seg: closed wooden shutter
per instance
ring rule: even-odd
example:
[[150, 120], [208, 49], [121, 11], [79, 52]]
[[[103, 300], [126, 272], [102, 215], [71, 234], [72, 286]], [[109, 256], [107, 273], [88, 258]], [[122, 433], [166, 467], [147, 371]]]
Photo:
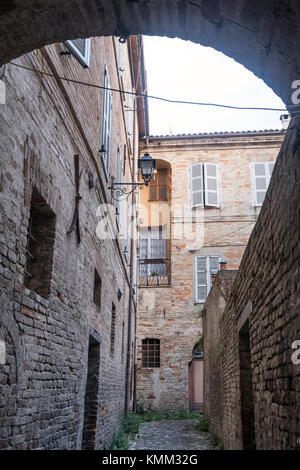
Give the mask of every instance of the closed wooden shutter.
[[159, 200], [162, 201], [167, 201], [168, 199], [168, 172], [166, 169], [163, 169], [159, 170], [159, 183], [158, 192]]
[[204, 164], [204, 175], [205, 181], [204, 185], [205, 189], [205, 206], [209, 206], [218, 207], [219, 205], [219, 193], [218, 170], [218, 166], [215, 164]]
[[193, 164], [190, 170], [191, 188], [191, 206], [193, 207], [202, 206], [204, 201], [203, 200], [203, 167], [202, 163], [198, 163], [194, 165]]

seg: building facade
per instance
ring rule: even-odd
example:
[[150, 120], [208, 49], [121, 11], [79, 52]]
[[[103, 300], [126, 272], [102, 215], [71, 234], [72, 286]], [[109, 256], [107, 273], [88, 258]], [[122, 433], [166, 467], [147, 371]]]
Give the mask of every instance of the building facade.
[[[0, 449], [107, 449], [121, 420], [124, 410], [132, 407], [134, 391], [134, 340], [136, 313], [135, 269], [136, 249], [131, 237], [130, 208], [134, 198], [121, 203], [116, 201], [110, 188], [113, 182], [132, 182], [135, 177], [139, 135], [146, 135], [146, 110], [144, 100], [123, 92], [146, 91], [141, 37], [134, 36], [123, 42], [111, 37], [80, 39], [52, 45], [28, 54], [15, 61], [21, 68], [8, 64], [0, 70], [6, 87], [6, 103], [0, 110], [1, 149], [0, 176], [1, 231], [0, 285], [1, 291], [0, 308]], [[108, 225], [115, 236], [105, 239], [102, 206], [108, 203], [110, 216]]]
[[254, 132], [205, 134], [182, 136], [160, 136], [147, 138], [140, 147], [141, 153], [148, 152], [157, 162], [156, 172], [148, 188], [141, 191], [140, 201], [139, 270], [138, 332], [137, 383], [137, 403], [141, 409], [178, 410], [182, 409], [203, 410], [203, 353], [202, 323], [203, 307], [216, 273], [221, 269], [237, 269], [239, 265], [252, 230], [258, 218], [277, 156], [284, 138], [285, 131], [260, 131]]

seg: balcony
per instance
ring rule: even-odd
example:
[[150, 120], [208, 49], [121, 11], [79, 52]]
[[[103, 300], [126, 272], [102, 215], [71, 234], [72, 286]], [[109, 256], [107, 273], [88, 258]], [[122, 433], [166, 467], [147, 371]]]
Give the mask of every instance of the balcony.
[[154, 287], [171, 285], [171, 259], [141, 259], [139, 263], [139, 275], [140, 273], [139, 285], [142, 286]]

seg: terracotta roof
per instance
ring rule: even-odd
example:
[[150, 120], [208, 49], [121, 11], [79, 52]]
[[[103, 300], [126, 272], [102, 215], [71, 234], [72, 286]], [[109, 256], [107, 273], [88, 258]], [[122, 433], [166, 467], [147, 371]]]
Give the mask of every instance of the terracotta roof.
[[210, 137], [225, 136], [249, 135], [258, 134], [283, 134], [287, 131], [284, 129], [268, 129], [264, 130], [258, 130], [236, 131], [225, 131], [221, 132], [203, 133], [183, 134], [169, 135], [150, 135], [149, 138], [150, 140], [169, 139], [192, 138]]

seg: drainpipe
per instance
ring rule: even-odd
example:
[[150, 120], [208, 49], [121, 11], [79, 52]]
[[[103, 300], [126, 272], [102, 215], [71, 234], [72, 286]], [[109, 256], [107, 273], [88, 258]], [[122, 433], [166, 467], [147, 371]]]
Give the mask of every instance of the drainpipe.
[[[126, 366], [125, 387], [125, 417], [128, 414], [130, 397], [129, 390], [131, 374], [131, 353], [132, 331], [132, 318], [133, 294], [134, 265], [135, 232], [135, 225], [131, 219], [131, 229], [130, 252], [130, 270], [129, 293], [128, 318], [128, 329], [127, 352]], [[136, 96], [133, 101], [133, 137], [132, 178], [132, 182], [135, 183], [135, 170], [136, 148]], [[135, 208], [135, 191], [133, 191], [132, 196], [132, 209]], [[136, 323], [136, 315], [137, 315], [135, 310], [135, 325]], [[132, 211], [131, 215], [134, 213]], [[135, 363], [135, 356], [134, 361]], [[136, 324], [135, 327], [136, 330]]]

